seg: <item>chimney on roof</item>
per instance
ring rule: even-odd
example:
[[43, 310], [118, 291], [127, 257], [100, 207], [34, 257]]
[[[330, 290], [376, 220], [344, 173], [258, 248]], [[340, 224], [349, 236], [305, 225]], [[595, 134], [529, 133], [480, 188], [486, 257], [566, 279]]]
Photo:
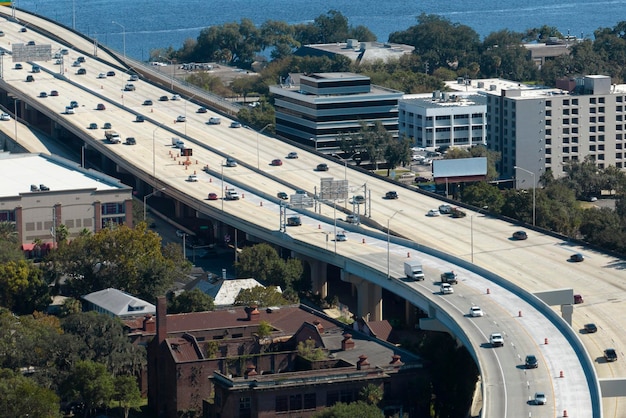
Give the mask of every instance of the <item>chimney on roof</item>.
[[342, 351], [346, 351], [351, 350], [354, 348], [355, 344], [353, 340], [351, 339], [352, 335], [348, 333], [344, 334], [344, 338], [341, 343], [341, 345]]
[[401, 356], [397, 354], [394, 354], [392, 357], [392, 362], [391, 360], [390, 365], [398, 366], [403, 365], [402, 361], [401, 360]]
[[250, 376], [255, 376], [259, 373], [256, 372], [256, 368], [254, 364], [248, 364], [247, 367], [245, 374], [245, 378], [247, 378]]
[[317, 328], [320, 334], [323, 334], [324, 330], [324, 328], [320, 320], [318, 319], [317, 319], [313, 321], [313, 323]]
[[160, 345], [166, 339], [167, 333], [166, 314], [167, 316], [167, 301], [165, 296], [159, 296], [157, 300], [157, 322], [156, 326], [157, 330], [157, 340]]
[[359, 356], [359, 359], [357, 363], [357, 370], [360, 370], [369, 368], [370, 364], [367, 360], [367, 356], [363, 354]]
[[257, 305], [251, 305], [250, 307], [246, 308], [247, 315], [249, 321], [256, 320], [258, 320], [260, 316], [260, 313]]
[[143, 321], [143, 325], [142, 327], [144, 332], [154, 333], [156, 330], [156, 323], [154, 318], [152, 314], [147, 314], [146, 316], [145, 314]]

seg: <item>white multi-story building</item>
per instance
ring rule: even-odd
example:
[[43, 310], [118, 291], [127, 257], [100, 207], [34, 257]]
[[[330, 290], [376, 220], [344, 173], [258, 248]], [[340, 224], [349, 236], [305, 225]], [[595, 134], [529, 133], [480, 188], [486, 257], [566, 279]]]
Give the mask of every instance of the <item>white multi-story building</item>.
[[0, 186], [0, 221], [14, 222], [19, 241], [24, 251], [34, 251], [45, 253], [46, 249], [54, 245], [55, 230], [61, 225], [66, 225], [70, 238], [77, 236], [84, 230], [96, 232], [110, 223], [132, 225], [132, 188], [121, 183], [116, 179], [91, 170], [86, 170], [63, 158], [41, 154], [16, 154], [2, 153], [0, 157], [0, 175], [3, 180]]
[[275, 103], [276, 133], [281, 136], [312, 147], [321, 152], [331, 154], [340, 151], [338, 138], [342, 134], [354, 133], [361, 130], [361, 123], [371, 124], [375, 122], [381, 122], [385, 129], [395, 137], [398, 133], [398, 101], [402, 96], [402, 92], [372, 85], [369, 77], [352, 73], [316, 73], [294, 75], [290, 76], [288, 81], [281, 85], [270, 86], [270, 92], [274, 95]]
[[486, 96], [475, 93], [467, 94], [457, 92], [453, 93], [436, 91], [430, 96], [413, 97], [407, 96], [399, 101], [399, 135], [411, 138], [415, 146], [429, 148], [445, 146], [454, 147], [469, 147], [473, 145], [485, 144], [486, 136]]
[[570, 161], [581, 161], [588, 157], [592, 158], [600, 169], [613, 166], [621, 169], [625, 167], [624, 135], [626, 131], [626, 85], [612, 85], [610, 76], [593, 75], [573, 80], [560, 81], [556, 88], [530, 88], [522, 86], [486, 92], [487, 100], [487, 147], [502, 154], [497, 168], [503, 178], [516, 178], [518, 188], [531, 188], [547, 169], [551, 169], [556, 178], [564, 176], [564, 168]]

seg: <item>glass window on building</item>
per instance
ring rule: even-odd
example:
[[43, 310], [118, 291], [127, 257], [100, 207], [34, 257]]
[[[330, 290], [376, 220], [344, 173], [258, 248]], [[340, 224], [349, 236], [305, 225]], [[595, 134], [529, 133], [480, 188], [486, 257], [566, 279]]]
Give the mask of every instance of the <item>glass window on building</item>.
[[15, 211], [13, 210], [1, 210], [0, 213], [0, 222], [15, 222]]
[[251, 398], [249, 397], [240, 397], [239, 404], [239, 418], [250, 418], [251, 416]]
[[305, 394], [304, 395], [304, 403], [303, 405], [304, 409], [315, 409], [317, 405], [316, 397], [316, 393], [307, 393]]
[[109, 202], [111, 203], [106, 203], [102, 204], [101, 209], [101, 214], [104, 215], [122, 214], [125, 213], [125, 205], [123, 202], [119, 202], [115, 203], [116, 202]]
[[289, 396], [289, 408], [291, 411], [295, 411], [303, 409], [302, 408], [302, 395], [300, 394], [294, 394]]
[[572, 105], [578, 105], [579, 103], [578, 99], [572, 99]]
[[568, 99], [564, 99], [566, 100], [563, 100], [563, 106], [568, 106], [570, 105], [570, 101]]
[[288, 401], [288, 397], [285, 395], [279, 395], [281, 396], [276, 396], [275, 401], [275, 411], [278, 412], [285, 412], [289, 410]]

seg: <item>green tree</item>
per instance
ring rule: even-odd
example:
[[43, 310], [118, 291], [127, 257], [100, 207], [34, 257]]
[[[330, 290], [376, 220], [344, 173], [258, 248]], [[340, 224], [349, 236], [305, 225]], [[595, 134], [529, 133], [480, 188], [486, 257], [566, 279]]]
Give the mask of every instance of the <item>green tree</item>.
[[384, 394], [383, 388], [379, 385], [369, 384], [361, 388], [359, 392], [359, 398], [363, 401], [370, 405], [378, 405], [382, 401]]
[[359, 401], [348, 404], [339, 402], [313, 415], [314, 418], [352, 418], [356, 417], [363, 418], [383, 418], [384, 416], [383, 412], [377, 407], [362, 401]]
[[257, 331], [258, 336], [262, 338], [267, 337], [269, 336], [274, 329], [270, 323], [266, 321], [260, 321], [259, 324]]
[[2, 221], [0, 224], [0, 264], [9, 261], [18, 261], [24, 258], [24, 254], [21, 250], [18, 235], [15, 229], [15, 223], [6, 221]]
[[243, 248], [235, 265], [237, 273], [240, 277], [252, 277], [260, 281], [269, 285], [281, 286], [283, 290], [297, 285], [302, 276], [303, 270], [302, 263], [296, 259], [289, 259], [285, 261], [280, 258], [276, 250], [268, 244], [263, 243], [248, 247]]
[[65, 333], [71, 335], [78, 343], [75, 348], [70, 359], [77, 358], [98, 362], [106, 365], [108, 371], [115, 375], [125, 374], [134, 375], [140, 372], [146, 362], [146, 356], [145, 349], [140, 346], [133, 345], [128, 338], [119, 319], [94, 312], [87, 312], [70, 315], [62, 321], [62, 328]]
[[48, 287], [43, 278], [43, 273], [41, 269], [32, 263], [23, 259], [18, 261], [8, 261], [4, 263], [0, 263], [0, 305], [6, 307], [19, 314], [26, 314], [31, 313], [35, 310], [44, 310], [50, 302], [50, 296], [48, 292]]
[[66, 397], [74, 401], [84, 402], [86, 410], [90, 412], [97, 408], [107, 406], [115, 394], [114, 377], [107, 371], [105, 365], [92, 361], [80, 361], [75, 365], [63, 386], [63, 391]]
[[70, 315], [82, 312], [82, 304], [80, 300], [72, 297], [66, 299], [60, 309], [59, 316], [62, 318], [66, 317]]
[[140, 410], [139, 405], [140, 407], [143, 402], [140, 391], [136, 380], [133, 376], [127, 375], [121, 375], [114, 378], [114, 387], [113, 400], [118, 403], [119, 407], [123, 409], [124, 413], [124, 418], [128, 418], [130, 409]]
[[238, 295], [236, 296], [234, 304], [240, 306], [250, 306], [252, 303], [262, 307], [277, 306], [285, 305], [289, 303], [282, 295], [275, 286], [256, 286], [249, 289], [241, 289]]
[[410, 164], [412, 152], [411, 151], [411, 139], [405, 137], [397, 140], [392, 137], [385, 150], [385, 158], [388, 169], [387, 176], [391, 175], [389, 170], [394, 169], [400, 165], [405, 165]]
[[59, 398], [52, 390], [38, 386], [33, 380], [23, 376], [19, 373], [4, 369], [0, 369], [0, 399], [0, 415], [4, 417], [24, 417], [57, 418], [61, 418]]
[[214, 299], [210, 296], [199, 289], [196, 288], [182, 293], [174, 297], [173, 295], [168, 306], [168, 312], [174, 314], [178, 313], [199, 312], [210, 311], [215, 308]]
[[484, 182], [476, 182], [465, 187], [462, 192], [462, 201], [464, 202], [480, 208], [488, 207], [490, 212], [491, 211], [498, 213], [500, 212], [505, 203], [505, 200], [497, 186]]
[[345, 42], [348, 37], [348, 19], [340, 12], [336, 10], [330, 10], [327, 14], [321, 15], [314, 19], [314, 25], [318, 30], [318, 37], [315, 41], [309, 43], [321, 43], [325, 44], [328, 43]]
[[183, 260], [181, 255], [175, 257], [173, 251], [161, 250], [161, 239], [156, 233], [148, 229], [145, 223], [140, 223], [135, 229], [123, 226], [104, 229], [90, 236], [79, 236], [68, 244], [60, 247], [49, 256], [49, 274], [53, 277], [66, 277], [66, 287], [71, 295], [79, 296], [107, 288], [115, 288], [152, 302], [158, 294], [164, 294], [176, 278], [186, 273], [190, 267], [190, 263]]
[[316, 347], [316, 342], [308, 338], [307, 340], [299, 342], [297, 346], [297, 351], [299, 356], [310, 361], [316, 361], [321, 360], [327, 357], [326, 353], [321, 347]]

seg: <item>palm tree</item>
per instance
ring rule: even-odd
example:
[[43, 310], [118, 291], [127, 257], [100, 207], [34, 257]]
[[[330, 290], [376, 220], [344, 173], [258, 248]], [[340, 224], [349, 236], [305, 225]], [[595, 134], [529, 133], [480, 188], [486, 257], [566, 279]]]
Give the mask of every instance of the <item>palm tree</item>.
[[6, 241], [17, 244], [18, 242], [18, 235], [15, 229], [15, 223], [6, 221], [2, 221], [0, 224], [0, 240]]
[[362, 387], [359, 393], [359, 398], [367, 403], [371, 405], [378, 405], [383, 398], [384, 393], [383, 389], [379, 386], [370, 383], [366, 386]]

